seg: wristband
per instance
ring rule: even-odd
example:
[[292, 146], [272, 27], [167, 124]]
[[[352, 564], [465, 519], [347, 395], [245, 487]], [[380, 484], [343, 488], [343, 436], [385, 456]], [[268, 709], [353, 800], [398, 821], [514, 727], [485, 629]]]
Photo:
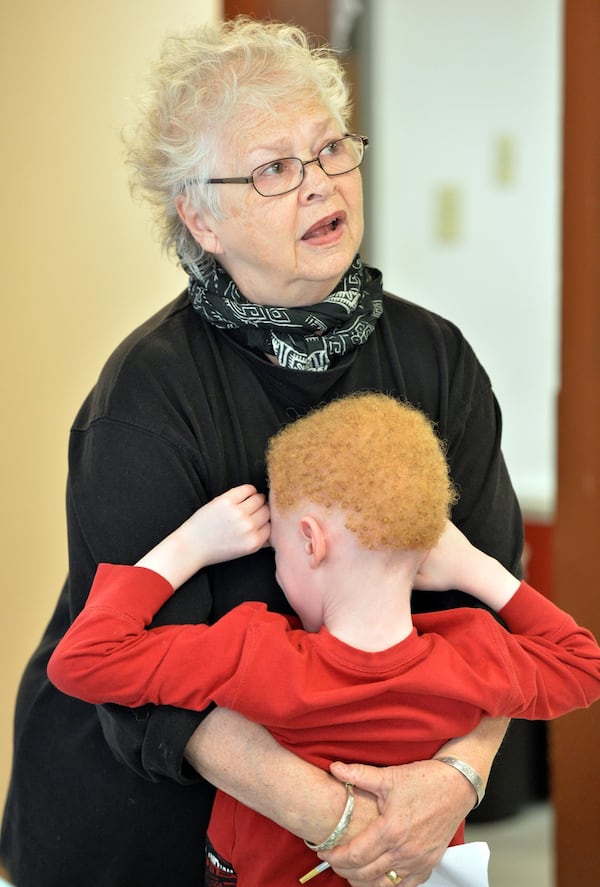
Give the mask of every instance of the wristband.
[[304, 843], [312, 850], [316, 852], [331, 849], [336, 846], [340, 839], [345, 834], [349, 827], [354, 808], [354, 786], [347, 782], [345, 785], [348, 795], [345, 807], [341, 817], [337, 825], [331, 834], [322, 842], [318, 844], [313, 844], [305, 840]]
[[468, 781], [471, 785], [476, 795], [477, 799], [473, 809], [476, 809], [481, 803], [485, 795], [485, 787], [483, 781], [475, 769], [465, 762], [453, 756], [434, 757], [433, 759], [449, 765], [453, 767], [461, 773]]

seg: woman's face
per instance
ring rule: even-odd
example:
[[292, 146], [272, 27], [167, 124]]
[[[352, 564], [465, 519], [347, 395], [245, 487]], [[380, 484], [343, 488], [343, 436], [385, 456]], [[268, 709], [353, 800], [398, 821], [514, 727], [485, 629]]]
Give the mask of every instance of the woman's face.
[[[219, 184], [225, 219], [217, 220], [207, 214], [194, 214], [184, 219], [198, 242], [216, 257], [248, 299], [259, 304], [282, 306], [310, 305], [321, 301], [330, 293], [352, 262], [363, 236], [362, 179], [359, 169], [336, 177], [328, 177], [316, 162], [305, 167], [304, 180], [298, 189], [282, 195], [268, 197], [260, 196], [251, 184]], [[292, 101], [274, 116], [247, 112], [233, 121], [229, 140], [225, 142], [214, 177], [248, 176], [257, 166], [279, 158], [295, 156], [304, 161], [313, 159], [325, 145], [343, 136], [340, 127], [322, 105], [301, 106]]]

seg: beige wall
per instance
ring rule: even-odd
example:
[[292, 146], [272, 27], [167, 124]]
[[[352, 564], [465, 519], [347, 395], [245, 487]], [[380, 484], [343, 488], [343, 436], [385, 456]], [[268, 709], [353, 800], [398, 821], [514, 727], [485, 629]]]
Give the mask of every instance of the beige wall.
[[0, 534], [0, 805], [5, 797], [11, 756], [13, 704], [20, 674], [51, 613], [66, 570], [64, 515], [67, 435], [70, 422], [112, 347], [131, 329], [184, 287], [184, 276], [164, 258], [151, 233], [146, 211], [130, 201], [118, 133], [130, 113], [128, 98], [140, 92], [149, 59], [155, 56], [163, 33], [187, 24], [216, 18], [222, 12], [219, 0], [27, 0], [1, 6], [0, 67], [2, 129], [0, 166], [2, 278], [2, 310], [0, 360], [2, 435], [0, 462], [2, 499]]

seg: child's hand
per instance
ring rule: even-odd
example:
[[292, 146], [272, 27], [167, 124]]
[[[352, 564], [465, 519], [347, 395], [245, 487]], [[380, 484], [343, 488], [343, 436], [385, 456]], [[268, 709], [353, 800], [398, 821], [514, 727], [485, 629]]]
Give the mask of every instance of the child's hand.
[[196, 512], [184, 525], [191, 544], [195, 544], [203, 553], [203, 566], [230, 560], [253, 553], [268, 543], [270, 534], [270, 511], [264, 494], [258, 493], [255, 487], [248, 483], [231, 489], [210, 501]]
[[437, 544], [425, 557], [420, 566], [414, 581], [414, 587], [418, 589], [437, 591], [444, 591], [454, 588], [462, 588], [465, 576], [469, 568], [469, 564], [473, 555], [477, 551], [463, 534], [455, 525], [448, 521], [444, 530]]
[[497, 611], [507, 604], [520, 585], [519, 579], [514, 576], [495, 559], [481, 551], [471, 543], [452, 523], [448, 522], [439, 542], [422, 561], [414, 581], [414, 588], [437, 591], [443, 591], [454, 588], [467, 592]]
[[258, 492], [254, 486], [246, 484], [231, 489], [202, 506], [183, 524], [137, 562], [137, 566], [154, 570], [168, 580], [175, 589], [179, 587], [200, 569], [209, 565], [226, 561], [250, 554], [267, 545], [270, 537], [270, 511], [264, 494]]

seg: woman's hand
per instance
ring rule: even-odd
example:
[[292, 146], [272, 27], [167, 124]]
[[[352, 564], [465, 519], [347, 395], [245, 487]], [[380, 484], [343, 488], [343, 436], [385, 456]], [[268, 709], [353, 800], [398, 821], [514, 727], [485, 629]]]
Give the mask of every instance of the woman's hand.
[[457, 830], [474, 805], [473, 789], [461, 774], [439, 761], [431, 760], [394, 767], [378, 768], [360, 764], [345, 765], [337, 762], [331, 766], [331, 771], [340, 781], [348, 782], [376, 796], [380, 813], [376, 820], [350, 842], [317, 855], [330, 863], [333, 869], [353, 887], [390, 887], [391, 881], [385, 873], [394, 870], [402, 879], [402, 887], [416, 887], [426, 881], [444, 853]]
[[[380, 768], [357, 764], [347, 765], [336, 763], [331, 765], [331, 772], [341, 781], [351, 783], [376, 797], [380, 814], [372, 823], [357, 833], [351, 829], [351, 841], [319, 855], [331, 864], [335, 871], [354, 887], [390, 887], [392, 880], [385, 873], [393, 870], [402, 880], [402, 887], [416, 887], [426, 881], [433, 867], [438, 863], [455, 833], [476, 802], [474, 791], [467, 779], [455, 769], [437, 760], [428, 760], [395, 767]], [[486, 785], [494, 758], [505, 734], [509, 722], [504, 718], [483, 718], [470, 734], [448, 741], [437, 754], [452, 755], [467, 762], [475, 769]]]

